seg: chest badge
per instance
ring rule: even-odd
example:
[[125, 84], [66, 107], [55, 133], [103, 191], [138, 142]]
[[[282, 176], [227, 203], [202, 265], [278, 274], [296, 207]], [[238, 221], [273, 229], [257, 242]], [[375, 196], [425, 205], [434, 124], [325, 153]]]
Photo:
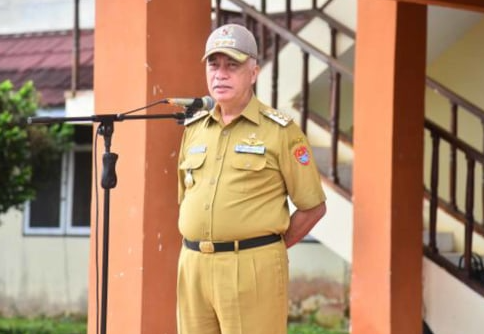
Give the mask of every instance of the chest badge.
[[193, 146], [189, 148], [188, 153], [190, 154], [194, 154], [205, 153], [207, 150], [207, 145], [203, 145], [203, 144], [201, 145]]
[[242, 139], [242, 141], [246, 144], [250, 146], [260, 146], [264, 144], [264, 142], [260, 140], [257, 139], [256, 134], [257, 133], [251, 133], [248, 137], [247, 139]]
[[235, 147], [235, 152], [240, 153], [245, 153], [258, 154], [262, 155], [265, 154], [266, 149], [264, 145], [264, 142], [258, 139], [257, 138], [255, 133], [250, 133], [252, 134], [249, 134], [248, 138], [242, 139], [243, 144], [237, 144]]
[[185, 187], [188, 189], [192, 188], [194, 184], [194, 178], [193, 180], [192, 170], [190, 169], [189, 168], [186, 172], [184, 180]]

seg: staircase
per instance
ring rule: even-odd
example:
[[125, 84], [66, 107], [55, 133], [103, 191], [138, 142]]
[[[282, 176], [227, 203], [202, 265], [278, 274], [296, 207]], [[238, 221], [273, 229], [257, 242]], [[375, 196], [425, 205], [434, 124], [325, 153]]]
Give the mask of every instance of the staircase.
[[[312, 1], [271, 1], [272, 9], [267, 8], [266, 1], [254, 1], [250, 4], [240, 0], [215, 1], [219, 24], [235, 19], [252, 29], [262, 47], [260, 59], [263, 66], [257, 85], [257, 95], [265, 102], [292, 115], [310, 139], [332, 209], [325, 218], [325, 224], [318, 224], [311, 234], [351, 263], [352, 207], [351, 201], [352, 175], [352, 101], [353, 57], [356, 22], [356, 0]], [[458, 120], [471, 116], [484, 125], [484, 111], [429, 76], [427, 86], [432, 100], [437, 96], [451, 105], [445, 108], [451, 116], [448, 122], [431, 110], [426, 113], [425, 183], [423, 244], [424, 248], [424, 297], [427, 319], [436, 333], [452, 333], [451, 328], [467, 329], [466, 333], [476, 333], [481, 329], [469, 309], [471, 304], [474, 310], [484, 308], [484, 282], [475, 277], [475, 268], [480, 265], [474, 254], [484, 254], [482, 204], [476, 205], [480, 211], [475, 215], [474, 203], [483, 203], [481, 192], [475, 192], [476, 185], [482, 187], [474, 174], [474, 170], [480, 171], [484, 163], [482, 148], [464, 138], [466, 134], [458, 131]], [[445, 41], [456, 39], [483, 18], [480, 14], [460, 12], [452, 13], [436, 8], [429, 11], [429, 43], [428, 62], [432, 61], [449, 46]], [[451, 317], [453, 324], [446, 323], [445, 315], [455, 312], [457, 304], [462, 304], [464, 311], [456, 313]], [[449, 301], [441, 291], [460, 291]], [[439, 167], [450, 180], [443, 183]], [[231, 11], [223, 10], [228, 3]], [[298, 4], [299, 8], [292, 8], [292, 3]], [[454, 37], [445, 39], [450, 33]], [[436, 30], [443, 35], [433, 34]]]

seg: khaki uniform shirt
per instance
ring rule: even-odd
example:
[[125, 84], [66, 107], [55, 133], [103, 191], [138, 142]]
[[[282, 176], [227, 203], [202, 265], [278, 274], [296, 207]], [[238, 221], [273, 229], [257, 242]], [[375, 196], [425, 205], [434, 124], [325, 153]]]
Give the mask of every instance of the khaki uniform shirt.
[[184, 237], [190, 240], [204, 240], [221, 241], [238, 240], [270, 234], [283, 234], [288, 227], [290, 219], [287, 198], [289, 196], [298, 209], [305, 210], [315, 207], [326, 199], [320, 178], [310, 147], [305, 136], [296, 124], [276, 111], [264, 105], [254, 96], [238, 118], [227, 125], [223, 124], [218, 106], [209, 113], [205, 111], [205, 116], [196, 116], [186, 125], [179, 156], [179, 201], [180, 205], [179, 230]]

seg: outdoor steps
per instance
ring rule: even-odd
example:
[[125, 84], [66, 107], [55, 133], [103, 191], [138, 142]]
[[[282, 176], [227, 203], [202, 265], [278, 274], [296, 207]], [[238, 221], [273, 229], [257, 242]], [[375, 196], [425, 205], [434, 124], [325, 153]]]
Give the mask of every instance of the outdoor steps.
[[[329, 147], [312, 147], [317, 166], [321, 174], [325, 175], [329, 175], [330, 170], [331, 158], [331, 151]], [[340, 183], [344, 189], [348, 189], [351, 193], [352, 187], [352, 172], [353, 168], [351, 162], [341, 162], [337, 164], [337, 169]]]
[[[459, 262], [464, 252], [456, 249], [453, 232], [438, 231], [436, 237], [436, 242], [439, 253], [456, 266], [459, 266]], [[315, 160], [321, 174], [325, 175], [329, 175], [330, 163], [330, 149], [327, 147], [314, 146], [316, 147], [312, 147]], [[338, 164], [338, 172], [339, 180], [343, 188], [351, 190], [352, 188], [352, 171], [353, 169], [351, 161]], [[423, 230], [423, 245], [429, 245], [429, 230]]]
[[[455, 251], [455, 249], [454, 236], [452, 232], [437, 232], [436, 239], [437, 246], [439, 253], [443, 254], [456, 252]], [[428, 245], [429, 243], [429, 231], [424, 229], [423, 234], [423, 244]]]

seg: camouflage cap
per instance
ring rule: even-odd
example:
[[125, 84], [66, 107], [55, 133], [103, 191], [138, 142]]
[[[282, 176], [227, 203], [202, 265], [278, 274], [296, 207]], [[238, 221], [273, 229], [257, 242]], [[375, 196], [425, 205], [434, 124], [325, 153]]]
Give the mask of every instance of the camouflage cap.
[[203, 62], [207, 57], [215, 53], [223, 53], [241, 63], [246, 61], [250, 57], [257, 59], [258, 51], [256, 41], [254, 36], [246, 27], [236, 24], [227, 24], [215, 29], [208, 38], [206, 45], [205, 53], [202, 59]]

